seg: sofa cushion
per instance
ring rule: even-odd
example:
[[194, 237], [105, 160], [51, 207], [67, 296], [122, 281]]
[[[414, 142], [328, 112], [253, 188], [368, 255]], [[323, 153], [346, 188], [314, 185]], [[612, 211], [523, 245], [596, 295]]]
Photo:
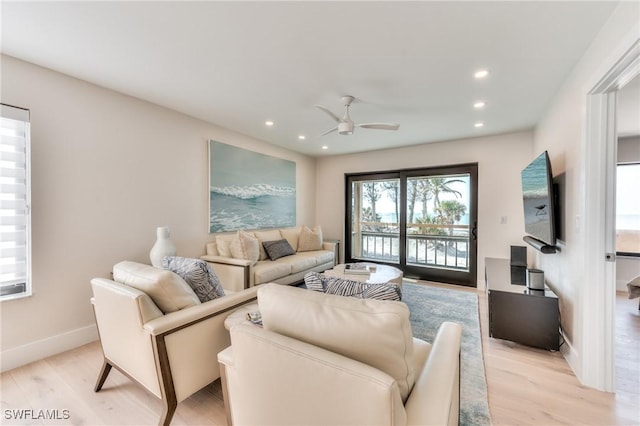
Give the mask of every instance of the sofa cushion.
[[298, 245], [301, 227], [297, 227], [280, 229], [281, 237], [286, 239], [292, 247], [294, 251], [298, 251]]
[[276, 260], [282, 257], [289, 256], [295, 254], [295, 252], [290, 245], [286, 239], [282, 239], [274, 241], [267, 241], [263, 242], [264, 248], [270, 260]]
[[215, 238], [217, 251], [218, 251], [219, 256], [226, 257], [232, 257], [230, 246], [231, 240], [232, 239], [226, 236], [216, 236]]
[[409, 317], [409, 310], [406, 304], [399, 302], [343, 297], [275, 284], [267, 284], [258, 289], [258, 302], [264, 328], [337, 353], [364, 363], [387, 373], [397, 381], [403, 401], [407, 398], [414, 383], [415, 377], [413, 355], [413, 340]]
[[294, 274], [300, 272], [305, 271], [312, 268], [316, 265], [316, 261], [315, 257], [306, 257], [296, 254], [292, 256], [288, 256], [278, 259], [277, 262], [290, 264], [291, 268], [291, 273]]
[[187, 282], [202, 303], [226, 295], [217, 275], [215, 273], [204, 260], [187, 258], [174, 256], [167, 256], [163, 258], [162, 267], [177, 274]]
[[317, 265], [325, 263], [334, 261], [334, 252], [325, 250], [319, 250], [315, 251], [296, 252], [296, 256], [305, 257], [310, 257], [314, 258]]
[[206, 246], [206, 254], [209, 255], [215, 256], [219, 256], [219, 251], [218, 253], [217, 245], [214, 237], [214, 240], [207, 243]]
[[199, 299], [189, 285], [178, 275], [170, 271], [139, 263], [130, 261], [123, 261], [113, 266], [113, 277], [115, 281], [128, 285], [146, 293], [165, 314], [196, 305], [200, 303]]
[[254, 276], [254, 282], [256, 285], [273, 281], [291, 274], [291, 265], [286, 263], [281, 263], [267, 260], [265, 261], [260, 261], [255, 264], [253, 268]]
[[255, 237], [253, 233], [242, 231], [238, 231], [236, 235], [231, 241], [230, 246], [231, 255], [235, 258], [249, 260], [253, 262], [258, 261], [260, 255], [259, 246], [259, 240]]
[[320, 250], [322, 249], [322, 243], [323, 239], [321, 227], [317, 225], [312, 231], [308, 226], [303, 226], [300, 231], [300, 233], [297, 250], [301, 252], [307, 251]]
[[272, 229], [274, 230], [260, 231], [254, 231], [254, 235], [259, 241], [259, 247], [260, 253], [259, 260], [264, 260], [269, 259], [264, 249], [263, 244], [266, 241], [273, 241], [282, 239], [282, 235], [278, 229]]

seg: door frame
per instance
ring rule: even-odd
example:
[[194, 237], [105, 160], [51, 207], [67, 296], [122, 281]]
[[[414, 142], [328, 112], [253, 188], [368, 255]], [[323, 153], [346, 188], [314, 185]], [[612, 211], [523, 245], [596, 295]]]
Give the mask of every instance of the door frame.
[[[581, 334], [583, 344], [581, 350], [580, 374], [582, 383], [607, 392], [615, 391], [615, 259], [615, 186], [617, 145], [616, 122], [616, 106], [617, 90], [640, 73], [640, 39], [636, 41], [601, 78], [587, 95], [587, 119], [584, 173], [585, 185], [585, 218], [584, 229], [589, 230], [588, 239], [585, 249], [585, 281], [582, 293], [581, 308], [582, 323]], [[613, 259], [607, 257], [607, 253], [614, 253]]]
[[[352, 231], [351, 216], [351, 181], [361, 176], [366, 180], [378, 180], [396, 178], [400, 180], [399, 232], [400, 243], [399, 248], [399, 264], [388, 264], [400, 268], [411, 276], [411, 270], [415, 272], [416, 268], [406, 264], [406, 177], [427, 176], [431, 170], [434, 176], [466, 173], [470, 174], [469, 215], [470, 219], [469, 260], [469, 271], [464, 273], [469, 279], [462, 278], [462, 273], [456, 273], [446, 269], [440, 271], [436, 268], [429, 268], [434, 272], [429, 280], [449, 283], [477, 288], [478, 279], [477, 274], [478, 261], [477, 256], [478, 180], [478, 163], [464, 163], [458, 164], [393, 170], [351, 173], [345, 175], [345, 243], [344, 248], [345, 262], [360, 261], [352, 257], [351, 239]], [[366, 177], [375, 175], [375, 178], [367, 179]], [[375, 261], [379, 263], [386, 263], [383, 261]]]

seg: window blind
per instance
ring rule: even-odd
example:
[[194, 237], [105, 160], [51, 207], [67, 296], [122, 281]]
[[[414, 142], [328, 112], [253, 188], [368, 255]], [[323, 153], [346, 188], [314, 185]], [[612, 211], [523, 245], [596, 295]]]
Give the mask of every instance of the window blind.
[[30, 132], [29, 111], [24, 109], [1, 104], [0, 117], [0, 300], [26, 296], [31, 294], [30, 270]]

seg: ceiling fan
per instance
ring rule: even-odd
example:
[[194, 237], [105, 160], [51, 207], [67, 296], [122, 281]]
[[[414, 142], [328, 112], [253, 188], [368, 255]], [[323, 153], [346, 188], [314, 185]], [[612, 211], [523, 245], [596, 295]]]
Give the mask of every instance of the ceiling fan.
[[346, 95], [340, 98], [345, 108], [344, 116], [340, 118], [327, 108], [321, 105], [316, 105], [314, 106], [323, 111], [339, 124], [321, 135], [323, 136], [336, 131], [341, 135], [352, 135], [355, 127], [379, 130], [396, 130], [399, 128], [399, 124], [389, 123], [369, 123], [355, 124], [349, 114], [349, 109], [351, 104], [355, 98], [349, 95]]

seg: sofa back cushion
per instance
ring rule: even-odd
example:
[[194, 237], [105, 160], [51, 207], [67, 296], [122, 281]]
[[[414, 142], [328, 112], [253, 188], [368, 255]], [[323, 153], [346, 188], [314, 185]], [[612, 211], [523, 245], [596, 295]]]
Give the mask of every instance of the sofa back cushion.
[[258, 239], [259, 243], [259, 248], [260, 252], [259, 256], [259, 260], [268, 260], [269, 258], [264, 248], [263, 243], [266, 241], [273, 241], [280, 240], [282, 237], [280, 230], [276, 229], [271, 229], [273, 230], [254, 231], [254, 236]]
[[320, 226], [318, 225], [311, 230], [309, 227], [305, 226], [301, 228], [297, 250], [301, 252], [306, 251], [314, 251], [322, 249], [323, 241], [323, 236], [322, 231]]
[[130, 261], [123, 261], [113, 266], [113, 273], [114, 281], [128, 285], [146, 293], [165, 314], [199, 304], [200, 301], [194, 292], [186, 282], [178, 275], [170, 271], [153, 267], [153, 266]]
[[300, 225], [295, 227], [287, 228], [283, 228], [279, 230], [282, 238], [287, 240], [294, 251], [298, 251], [298, 243], [301, 229]]
[[253, 232], [247, 232], [239, 230], [235, 236], [231, 240], [229, 245], [232, 257], [235, 258], [249, 260], [254, 263], [258, 261], [260, 256], [259, 245], [259, 241], [255, 236]]
[[397, 381], [403, 401], [407, 398], [414, 383], [415, 375], [413, 364], [413, 342], [408, 309], [405, 303], [377, 300], [352, 298], [325, 294], [293, 287], [276, 284], [265, 284], [258, 291], [258, 302], [264, 328], [331, 351], [367, 364], [388, 374]]

